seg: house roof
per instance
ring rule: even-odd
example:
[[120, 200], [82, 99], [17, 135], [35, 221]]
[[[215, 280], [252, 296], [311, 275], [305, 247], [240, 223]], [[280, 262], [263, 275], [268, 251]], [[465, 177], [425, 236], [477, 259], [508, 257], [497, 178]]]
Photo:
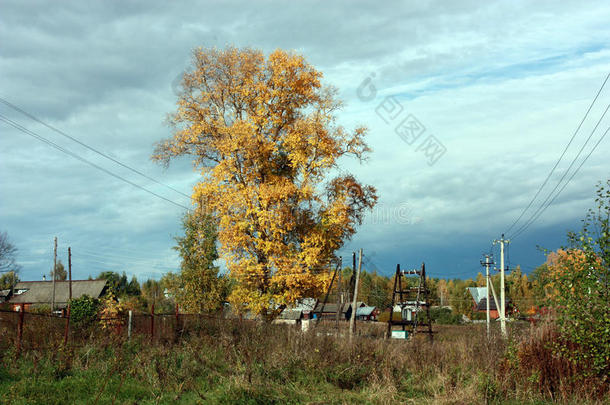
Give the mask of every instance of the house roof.
[[[337, 313], [337, 304], [335, 303], [326, 303], [324, 306], [323, 303], [318, 303], [313, 311], [317, 313], [319, 312], [322, 313]], [[340, 311], [341, 313], [345, 313], [347, 311], [348, 307], [347, 305], [342, 305]]]
[[476, 304], [478, 305], [481, 300], [482, 299], [486, 297], [487, 293], [487, 287], [469, 287], [468, 289]]
[[362, 307], [358, 307], [356, 311], [356, 316], [370, 316], [376, 308], [377, 307], [371, 306], [366, 306]]
[[286, 308], [280, 314], [278, 318], [278, 319], [293, 320], [297, 320], [301, 319], [302, 315], [302, 309]]
[[[28, 290], [20, 294], [15, 294], [8, 302], [17, 304], [22, 303], [34, 304], [45, 303], [52, 303], [53, 299], [53, 281], [23, 281], [16, 284], [14, 291], [24, 290]], [[103, 291], [106, 285], [106, 280], [103, 279], [99, 280], [72, 280], [72, 298], [78, 298], [84, 295], [88, 295], [94, 298], [99, 298]], [[69, 281], [56, 281], [55, 290], [55, 300], [56, 304], [66, 304], [69, 297]]]
[[5, 290], [0, 290], [0, 298], [5, 298], [9, 296], [11, 291], [10, 289], [3, 289]]
[[[486, 301], [487, 303], [486, 297], [483, 297], [479, 302], [476, 307], [478, 311], [479, 310], [486, 311]], [[495, 300], [491, 299], [490, 300], [490, 310], [497, 310], [496, 304]]]
[[[362, 301], [357, 301], [356, 304], [356, 308], [366, 307], [368, 305]], [[348, 306], [349, 307], [351, 307], [352, 306], [351, 301]]]
[[[476, 309], [484, 311], [486, 310], [487, 301], [486, 297], [487, 293], [487, 287], [470, 287], [468, 289], [471, 294], [476, 305]], [[497, 310], [495, 301], [490, 294], [490, 310]], [[506, 304], [510, 303], [510, 299], [506, 298], [505, 299]]]
[[[476, 307], [476, 309], [482, 311], [486, 311], [486, 297], [483, 297], [479, 302]], [[490, 297], [490, 310], [496, 310], [498, 309], [494, 300], [493, 297]], [[505, 299], [507, 307], [510, 303], [510, 300], [506, 298]]]

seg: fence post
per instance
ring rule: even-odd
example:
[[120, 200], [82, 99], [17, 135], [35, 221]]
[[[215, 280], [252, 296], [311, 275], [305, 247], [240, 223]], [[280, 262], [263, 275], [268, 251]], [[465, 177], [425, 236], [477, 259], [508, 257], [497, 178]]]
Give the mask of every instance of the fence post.
[[132, 329], [132, 310], [129, 310], [128, 315], [128, 337], [129, 341], [131, 339]]
[[69, 331], [70, 316], [71, 312], [72, 291], [71, 260], [71, 247], [68, 247], [68, 265], [69, 271], [68, 269], [69, 289], [69, 294], [67, 306], [67, 316], [64, 335], [64, 348], [67, 344]]
[[67, 344], [69, 331], [70, 313], [71, 311], [70, 304], [69, 302], [67, 309], [67, 314], [65, 326], [64, 335], [64, 348]]
[[180, 330], [180, 323], [179, 306], [177, 302], [175, 305], [175, 316], [176, 320], [175, 333], [174, 340], [177, 341], [178, 339], [179, 334]]
[[20, 304], [20, 309], [18, 327], [17, 351], [17, 355], [19, 355], [21, 351], [24, 321], [24, 304]]
[[151, 315], [150, 330], [151, 342], [153, 341], [154, 337], [154, 305], [155, 307], [154, 301], [151, 306]]

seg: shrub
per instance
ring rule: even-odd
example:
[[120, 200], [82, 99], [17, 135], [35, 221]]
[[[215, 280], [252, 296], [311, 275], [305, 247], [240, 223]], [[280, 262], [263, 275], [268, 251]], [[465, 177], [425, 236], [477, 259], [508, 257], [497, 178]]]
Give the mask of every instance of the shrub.
[[579, 350], [579, 346], [561, 336], [555, 324], [548, 323], [543, 325], [532, 332], [529, 337], [509, 348], [499, 370], [509, 376], [507, 382], [513, 390], [518, 386], [527, 387], [532, 390], [556, 399], [568, 399], [576, 397], [585, 398], [601, 398], [610, 390], [610, 385], [603, 377], [591, 376], [588, 370], [590, 365], [586, 363], [575, 363], [565, 356], [558, 356], [554, 348], [558, 346], [564, 347], [566, 351], [575, 352]]
[[124, 316], [125, 310], [122, 304], [117, 300], [111, 291], [99, 304], [100, 312], [100, 321], [103, 329], [119, 331], [124, 322]]
[[76, 326], [82, 327], [91, 325], [96, 319], [99, 306], [99, 300], [93, 298], [87, 295], [84, 295], [79, 298], [73, 299], [70, 302], [70, 316], [72, 323]]
[[461, 323], [461, 315], [454, 313], [451, 309], [445, 308], [430, 308], [430, 316], [433, 322], [440, 324], [451, 324], [455, 325]]
[[472, 320], [486, 320], [486, 312], [473, 312], [472, 316], [471, 317]]
[[600, 184], [597, 191], [597, 210], [590, 210], [583, 221], [583, 228], [579, 233], [568, 232], [569, 248], [558, 252], [555, 256], [555, 262], [549, 264], [549, 279], [550, 283], [548, 303], [556, 312], [558, 329], [563, 339], [575, 344], [575, 350], [568, 350], [565, 345], [555, 345], [555, 353], [575, 363], [588, 364], [583, 376], [597, 376], [607, 379], [610, 374], [610, 294], [608, 286], [610, 285], [610, 179], [605, 187]]

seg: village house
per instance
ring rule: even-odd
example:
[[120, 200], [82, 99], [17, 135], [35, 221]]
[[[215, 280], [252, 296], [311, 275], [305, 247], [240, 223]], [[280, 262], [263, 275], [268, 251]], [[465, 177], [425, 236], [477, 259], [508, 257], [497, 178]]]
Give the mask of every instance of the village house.
[[[14, 311], [19, 311], [22, 307], [25, 311], [29, 311], [32, 306], [45, 305], [52, 305], [53, 301], [53, 281], [21, 281], [15, 285], [13, 294], [8, 301]], [[95, 298], [102, 296], [106, 289], [106, 280], [101, 279], [99, 280], [74, 280], [71, 282], [72, 286], [72, 298], [79, 298], [85, 295]], [[70, 293], [70, 281], [55, 281], [55, 307], [61, 309], [66, 308]]]
[[[324, 306], [323, 303], [318, 302], [314, 310], [314, 319], [319, 317], [323, 320], [335, 320], [337, 312], [337, 303], [326, 303]], [[351, 318], [352, 310], [352, 304], [344, 303], [339, 305], [340, 320], [348, 320]], [[368, 306], [363, 302], [359, 300], [356, 304], [356, 308], [361, 308]]]
[[305, 298], [297, 301], [294, 306], [284, 308], [277, 318], [273, 323], [293, 324], [297, 324], [301, 322], [301, 320], [307, 320], [312, 319], [314, 308], [316, 307], [317, 301], [315, 298]]
[[378, 316], [380, 312], [376, 307], [372, 306], [365, 306], [357, 308], [356, 315], [356, 320], [365, 321], [376, 321]]
[[339, 312], [339, 319], [343, 320], [347, 319], [346, 314], [347, 309], [347, 305], [343, 304], [339, 304], [339, 306], [335, 303], [328, 303], [324, 304], [320, 302], [318, 302], [314, 310], [313, 315], [314, 320], [319, 318], [323, 320], [332, 320], [336, 319], [337, 312]]
[[[470, 287], [468, 289], [473, 299], [473, 312], [486, 312], [487, 308], [487, 287]], [[492, 295], [490, 293], [490, 301], [489, 305], [490, 309], [490, 319], [499, 319], [499, 311], [494, 300]], [[510, 301], [505, 298], [506, 302], [506, 313], [509, 314]]]

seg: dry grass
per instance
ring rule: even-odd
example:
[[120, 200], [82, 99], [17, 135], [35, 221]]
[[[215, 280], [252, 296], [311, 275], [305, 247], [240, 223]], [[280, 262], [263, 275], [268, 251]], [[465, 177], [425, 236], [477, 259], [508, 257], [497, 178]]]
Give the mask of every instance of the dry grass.
[[[410, 341], [382, 340], [385, 325], [358, 324], [358, 335], [350, 345], [348, 338], [335, 336], [334, 323], [323, 324], [307, 333], [302, 333], [293, 327], [246, 321], [193, 318], [181, 329], [167, 320], [165, 331], [159, 330], [154, 344], [143, 332], [129, 342], [114, 334], [73, 336], [72, 345], [64, 350], [58, 344], [56, 350], [31, 347], [17, 359], [11, 349], [3, 352], [3, 364], [9, 365], [0, 375], [0, 397], [23, 403], [91, 403], [98, 397], [98, 403], [372, 403], [384, 404], [405, 403], [463, 404], [490, 403], [544, 403], [548, 401], [567, 403], [601, 402], [607, 392], [600, 391], [600, 381], [569, 385], [567, 381], [576, 381], [578, 368], [559, 368], [545, 348], [549, 335], [543, 331], [512, 327], [514, 334], [507, 344], [494, 333], [490, 340], [486, 339], [484, 325], [437, 326], [434, 343], [430, 344], [424, 335]], [[553, 370], [567, 374], [557, 378]], [[346, 333], [343, 325], [340, 336]]]

